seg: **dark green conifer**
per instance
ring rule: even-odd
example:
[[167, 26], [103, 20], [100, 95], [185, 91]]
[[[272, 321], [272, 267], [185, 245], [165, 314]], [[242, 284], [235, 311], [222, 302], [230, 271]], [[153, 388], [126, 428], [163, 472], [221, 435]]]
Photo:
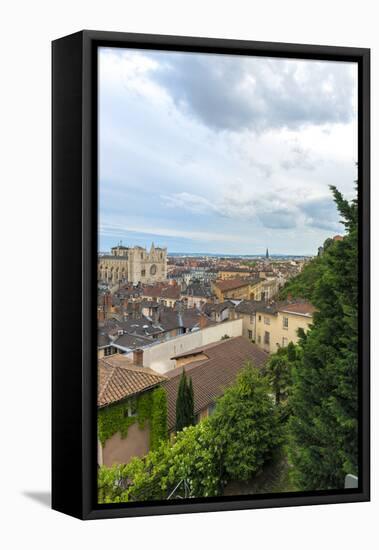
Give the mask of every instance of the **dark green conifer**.
[[296, 364], [294, 386], [291, 393], [291, 404], [292, 416], [289, 423], [291, 444], [290, 449], [298, 486], [305, 490], [336, 489], [343, 488], [345, 475], [349, 473], [357, 474], [358, 446], [358, 404], [357, 400], [358, 338], [358, 208], [356, 199], [350, 203], [344, 199], [336, 188], [331, 187], [334, 199], [346, 230], [345, 238], [329, 243], [323, 255], [317, 259], [319, 275], [313, 287], [310, 298], [317, 310], [314, 315], [313, 326], [309, 332], [300, 334], [299, 350], [300, 359]]

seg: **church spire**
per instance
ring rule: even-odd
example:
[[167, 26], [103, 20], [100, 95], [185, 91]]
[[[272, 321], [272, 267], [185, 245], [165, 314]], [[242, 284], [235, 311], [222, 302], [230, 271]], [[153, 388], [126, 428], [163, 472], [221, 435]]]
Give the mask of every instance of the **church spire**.
[[266, 248], [266, 259], [269, 259], [269, 255], [268, 248]]

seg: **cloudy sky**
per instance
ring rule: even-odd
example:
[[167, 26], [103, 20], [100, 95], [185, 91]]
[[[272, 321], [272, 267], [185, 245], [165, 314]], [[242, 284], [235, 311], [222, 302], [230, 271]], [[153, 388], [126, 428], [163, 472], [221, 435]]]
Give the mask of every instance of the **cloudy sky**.
[[350, 199], [354, 196], [355, 163], [357, 159], [357, 66], [351, 63], [322, 62], [273, 58], [180, 53], [110, 48], [101, 48], [99, 57], [99, 248], [104, 252], [120, 240], [126, 245], [150, 246], [151, 242], [168, 248], [168, 252], [204, 252], [238, 254], [263, 254], [268, 246], [270, 253], [313, 254], [328, 236], [343, 232], [328, 186], [334, 184]]

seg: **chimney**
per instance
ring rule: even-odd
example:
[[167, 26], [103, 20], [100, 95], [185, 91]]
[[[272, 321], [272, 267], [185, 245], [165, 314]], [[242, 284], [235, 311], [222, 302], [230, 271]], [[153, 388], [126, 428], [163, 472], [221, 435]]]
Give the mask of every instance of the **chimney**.
[[98, 308], [98, 321], [101, 322], [105, 320], [105, 315], [104, 308], [102, 307], [100, 308]]
[[141, 349], [136, 349], [134, 350], [133, 351], [133, 365], [141, 367], [143, 366], [143, 350]]
[[109, 292], [104, 295], [104, 306], [106, 311], [110, 311], [110, 310], [112, 307], [112, 294]]
[[205, 315], [202, 314], [200, 317], [199, 324], [200, 329], [204, 329], [207, 325], [207, 320], [205, 316]]
[[140, 311], [140, 306], [139, 302], [133, 300], [132, 305], [133, 319], [138, 318]]
[[152, 313], [151, 316], [153, 324], [157, 324], [159, 321], [159, 308], [157, 307], [152, 307], [151, 309]]

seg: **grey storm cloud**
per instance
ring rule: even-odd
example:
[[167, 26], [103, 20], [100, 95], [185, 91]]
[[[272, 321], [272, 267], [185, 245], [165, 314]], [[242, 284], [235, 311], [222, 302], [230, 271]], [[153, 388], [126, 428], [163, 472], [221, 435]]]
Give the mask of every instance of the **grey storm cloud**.
[[264, 227], [271, 229], [290, 229], [296, 227], [296, 216], [291, 212], [289, 212], [284, 209], [278, 210], [272, 210], [268, 212], [262, 212], [258, 213], [258, 217]]
[[[178, 107], [190, 113], [211, 129], [238, 131], [245, 129], [251, 129], [257, 132], [281, 128], [297, 129], [309, 124], [318, 125], [329, 123], [349, 123], [354, 115], [353, 108], [354, 79], [350, 64], [327, 62], [318, 62], [265, 58], [249, 58], [226, 56], [176, 54], [166, 58], [150, 76], [159, 84], [164, 87]], [[162, 54], [151, 54], [159, 61]]]
[[299, 225], [331, 231], [342, 230], [338, 220], [338, 213], [335, 205], [331, 197], [312, 198], [302, 202], [282, 202], [280, 195], [268, 194], [265, 198], [229, 196], [224, 196], [221, 201], [212, 201], [204, 197], [187, 193], [176, 193], [176, 194], [160, 196], [165, 206], [198, 214], [214, 215], [232, 219], [241, 219], [247, 221], [258, 220], [261, 225], [269, 229], [293, 229]]
[[306, 220], [306, 224], [312, 227], [320, 229], [335, 231], [341, 230], [341, 226], [338, 220], [338, 212], [335, 203], [331, 197], [322, 197], [324, 198], [311, 199], [306, 202], [301, 203], [299, 206], [300, 211], [305, 215]]

